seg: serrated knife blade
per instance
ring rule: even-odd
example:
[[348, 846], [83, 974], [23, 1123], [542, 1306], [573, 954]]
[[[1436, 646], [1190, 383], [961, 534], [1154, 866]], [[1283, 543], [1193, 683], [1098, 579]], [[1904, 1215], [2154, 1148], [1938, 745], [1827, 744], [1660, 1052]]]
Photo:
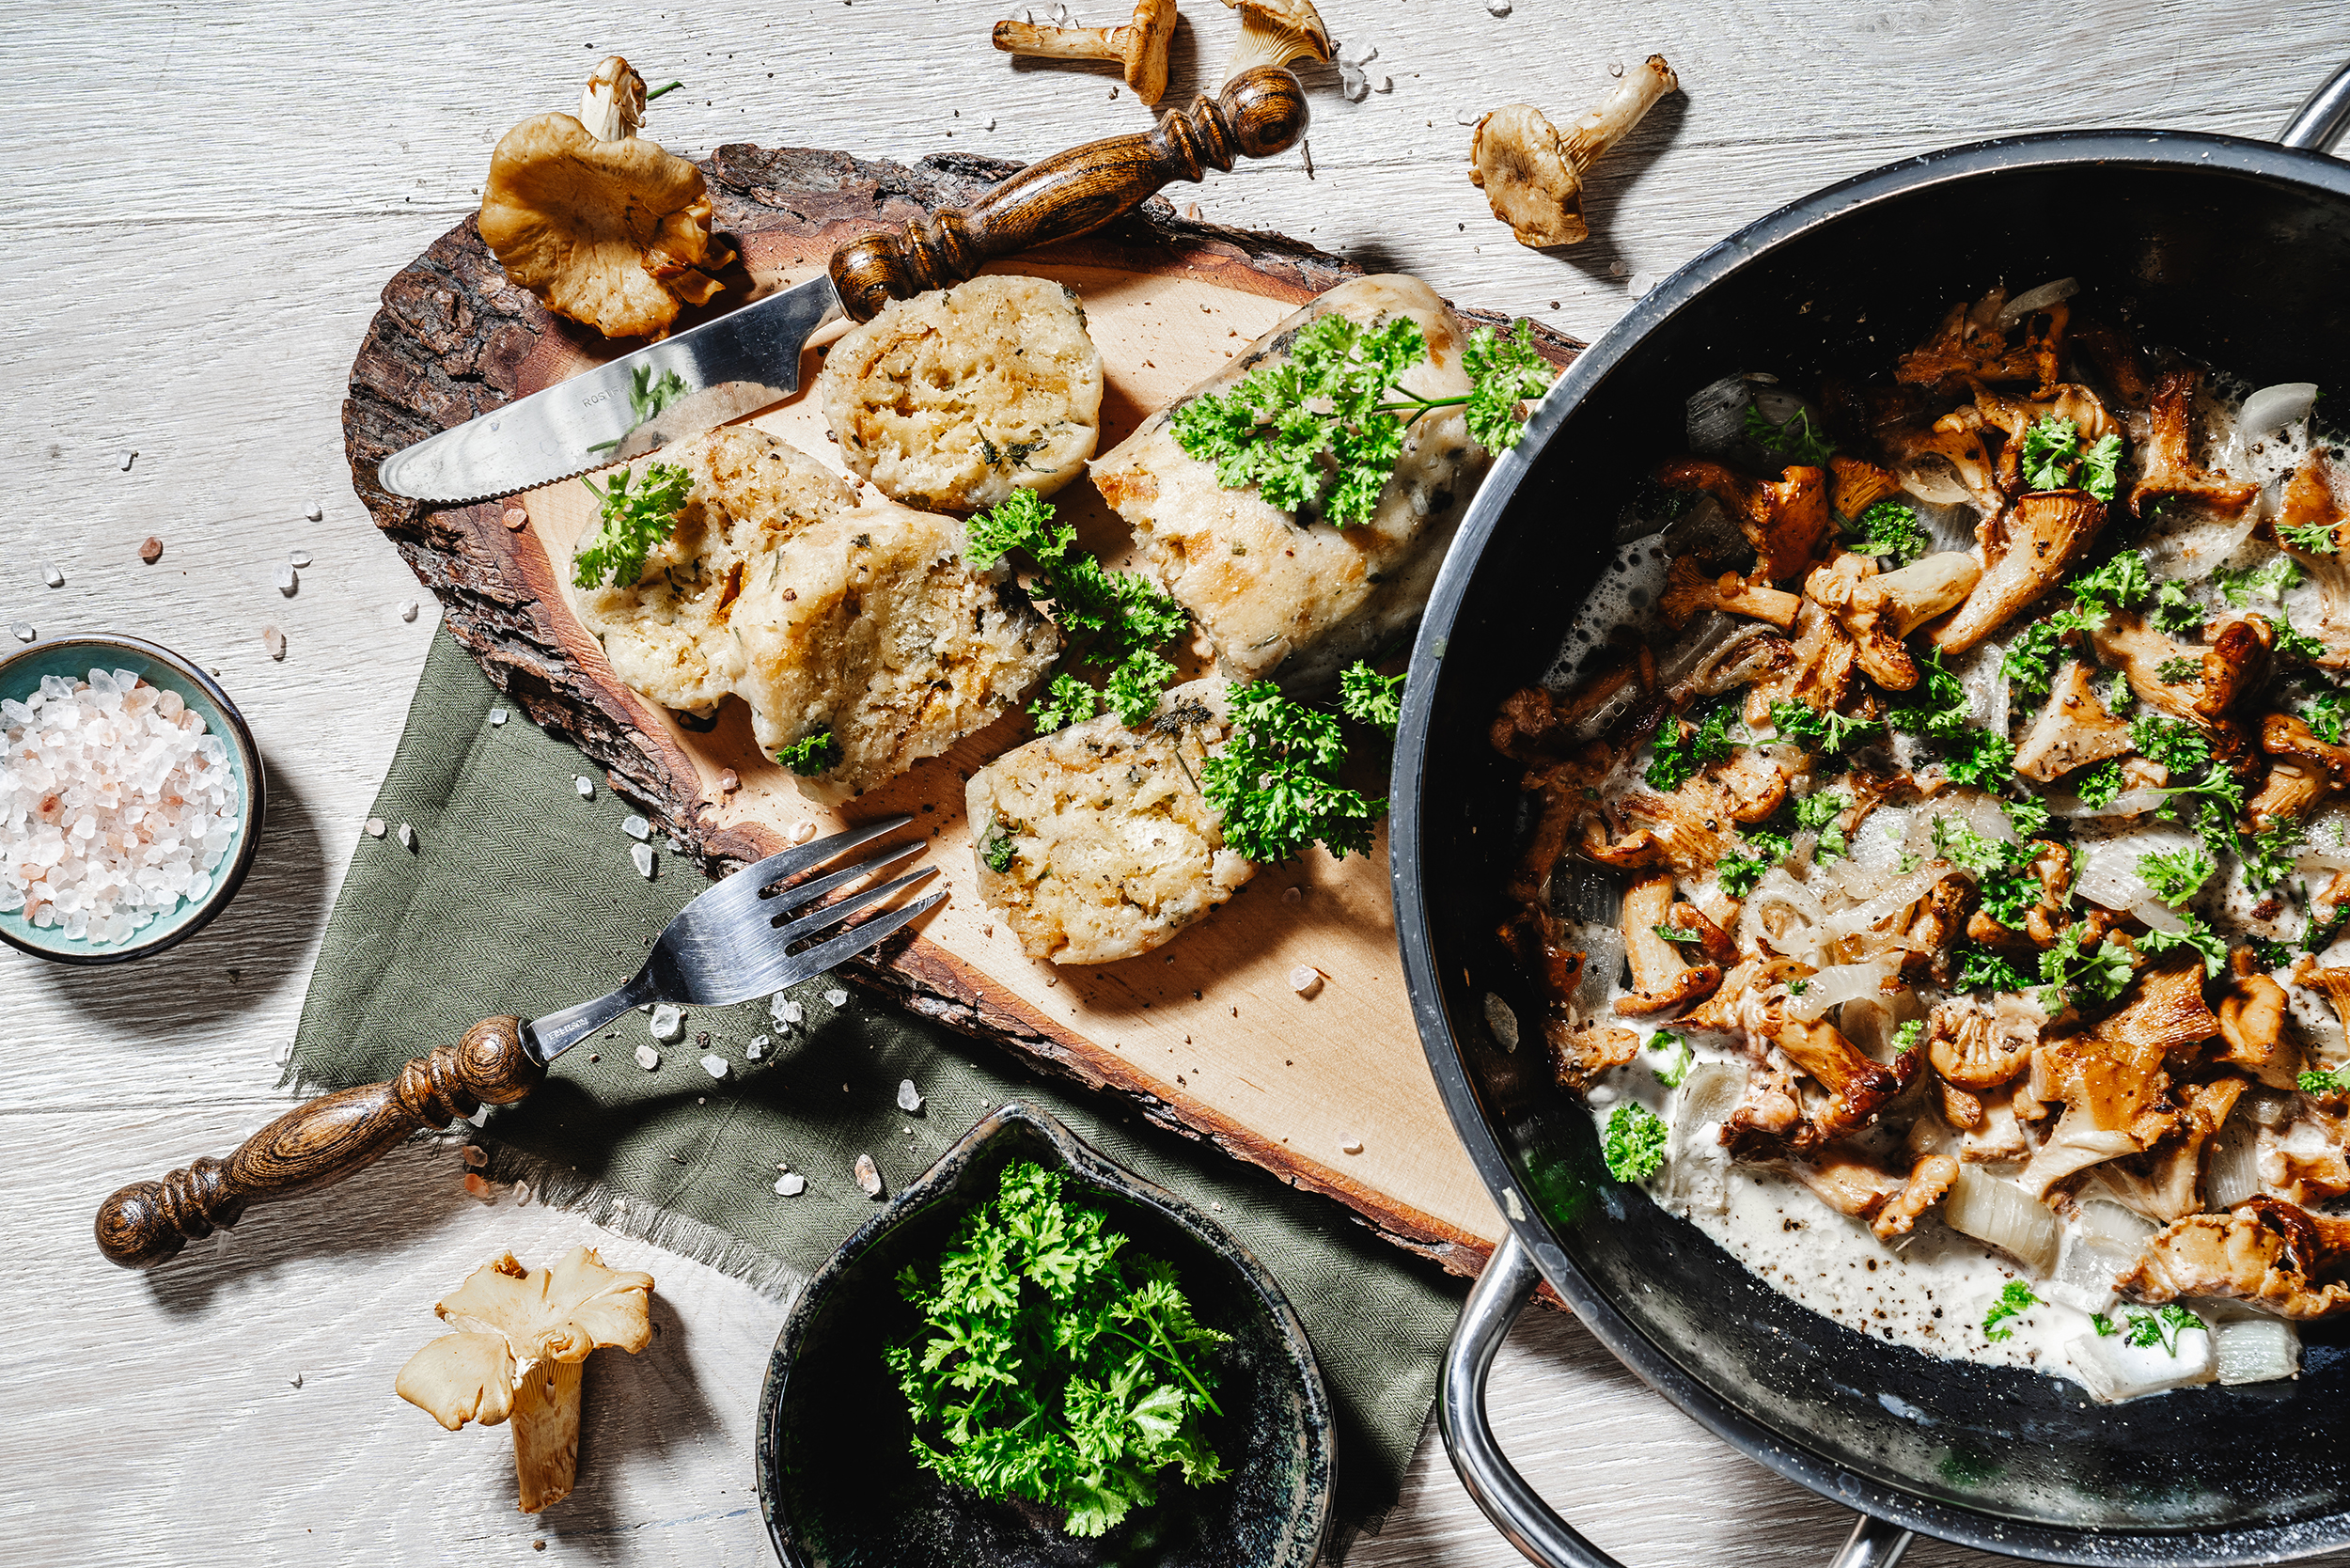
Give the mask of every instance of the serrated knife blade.
[[[498, 498], [645, 455], [666, 445], [767, 407], [799, 391], [802, 351], [812, 334], [843, 313], [833, 278], [821, 275], [578, 375], [396, 452], [378, 466], [378, 481], [394, 494], [434, 504], [460, 504]], [[685, 387], [650, 420], [637, 424], [631, 394], [640, 384], [660, 384], [673, 373]]]

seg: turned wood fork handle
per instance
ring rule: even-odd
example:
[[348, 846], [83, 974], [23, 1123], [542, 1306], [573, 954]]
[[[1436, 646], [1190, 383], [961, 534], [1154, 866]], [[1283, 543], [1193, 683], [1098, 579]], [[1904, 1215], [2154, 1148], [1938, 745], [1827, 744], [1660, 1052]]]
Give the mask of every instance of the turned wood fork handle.
[[1209, 168], [1229, 172], [1239, 155], [1263, 159], [1287, 149], [1303, 135], [1309, 118], [1303, 88], [1292, 73], [1281, 67], [1259, 66], [1236, 75], [1214, 101], [1200, 95], [1187, 110], [1167, 113], [1152, 130], [1088, 143], [1028, 165], [966, 210], [947, 210], [912, 224], [903, 232], [874, 235], [840, 247], [830, 267], [846, 314], [858, 322], [871, 319], [888, 300], [963, 283], [986, 263], [1030, 248], [1080, 236], [1134, 208], [1171, 180], [1200, 181]]
[[175, 1256], [186, 1242], [235, 1225], [248, 1204], [272, 1201], [338, 1182], [363, 1168], [421, 1127], [438, 1128], [477, 1112], [482, 1105], [517, 1103], [543, 1080], [546, 1069], [529, 1053], [516, 1017], [495, 1017], [479, 1022], [458, 1042], [406, 1062], [393, 1080], [337, 1091], [306, 1102], [278, 1118], [245, 1141], [227, 1161], [205, 1156], [158, 1181], [138, 1182], [113, 1194], [101, 1208], [94, 1228], [99, 1247], [112, 1262], [126, 1267], [149, 1267]]

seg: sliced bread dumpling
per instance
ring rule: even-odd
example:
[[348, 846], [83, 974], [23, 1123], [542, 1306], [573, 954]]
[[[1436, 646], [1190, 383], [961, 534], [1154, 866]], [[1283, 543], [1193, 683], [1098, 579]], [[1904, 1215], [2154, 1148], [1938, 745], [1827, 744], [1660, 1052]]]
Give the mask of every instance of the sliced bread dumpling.
[[1025, 953], [1062, 964], [1106, 963], [1152, 952], [1225, 902], [1254, 874], [1255, 864], [1225, 845], [1220, 819], [1199, 789], [1202, 763], [1230, 734], [1229, 682], [1213, 677], [1168, 690], [1149, 724], [1129, 728], [1111, 713], [1039, 738], [1007, 754], [973, 776], [965, 791], [981, 896], [1017, 935]]

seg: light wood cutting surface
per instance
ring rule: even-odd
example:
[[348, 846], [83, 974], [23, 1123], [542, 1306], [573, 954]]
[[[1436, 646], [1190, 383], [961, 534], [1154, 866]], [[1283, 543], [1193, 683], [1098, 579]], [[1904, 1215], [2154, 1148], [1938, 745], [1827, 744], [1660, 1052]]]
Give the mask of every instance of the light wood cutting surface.
[[[835, 147], [903, 159], [952, 149], [1025, 157], [1143, 121], [1105, 70], [1010, 64], [985, 42], [995, 11], [964, 0], [732, 0], [662, 11], [542, 0], [434, 9], [362, 0], [330, 8], [261, 0], [231, 8], [97, 3], [17, 12], [0, 26], [18, 73], [11, 222], [0, 237], [10, 491], [0, 516], [0, 623], [141, 632], [219, 668], [267, 753], [275, 794], [265, 856], [228, 916], [166, 959], [109, 978], [0, 957], [0, 1202], [15, 1223], [1, 1294], [0, 1563], [545, 1562], [758, 1564], [772, 1561], [750, 1497], [751, 1399], [784, 1304], [639, 1244], [601, 1236], [609, 1260], [659, 1276], [663, 1336], [645, 1356], [600, 1356], [590, 1386], [584, 1490], [557, 1518], [514, 1513], [501, 1434], [445, 1434], [388, 1393], [393, 1372], [432, 1327], [430, 1302], [502, 1247], [534, 1257], [600, 1233], [577, 1217], [465, 1200], [452, 1152], [415, 1144], [346, 1188], [277, 1211], [149, 1279], [113, 1271], [89, 1244], [91, 1208], [114, 1185], [232, 1143], [282, 1106], [274, 1058], [290, 1036], [320, 928], [396, 736], [431, 631], [431, 604], [349, 494], [337, 419], [345, 377], [381, 283], [470, 207], [494, 137], [525, 111], [569, 103], [587, 64], [612, 49], [689, 86], [656, 104], [650, 133], [695, 153], [727, 140]], [[2266, 135], [2350, 48], [2350, 25], [2333, 0], [2098, 0], [2030, 16], [1983, 4], [1596, 0], [1570, 10], [1531, 0], [1496, 18], [1480, 0], [1332, 0], [1324, 13], [1379, 90], [1346, 102], [1333, 70], [1313, 72], [1312, 177], [1296, 154], [1175, 193], [1213, 221], [1287, 229], [1371, 266], [1418, 272], [1445, 293], [1595, 337], [1649, 284], [1734, 227], [1821, 184], [1926, 149], [1999, 133], [2126, 122]], [[1533, 1482], [1632, 1568], [1824, 1562], [1848, 1516], [1729, 1451], [1637, 1385], [1571, 1320], [1538, 1313], [1522, 1325], [1494, 1377], [1500, 1436]], [[1572, 116], [1606, 86], [1608, 62], [1668, 55], [1685, 83], [1595, 180], [1595, 241], [1562, 256], [1521, 251], [1461, 175], [1467, 119], [1515, 98]], [[1352, 1564], [1496, 1568], [1519, 1560], [1464, 1497], [1430, 1435], [1382, 1535], [1355, 1545]], [[1176, 92], [1214, 75], [1234, 34], [1230, 12], [1194, 0], [1177, 44]], [[1906, 1560], [1936, 1568], [1992, 1560], [1922, 1542]], [[291, 600], [271, 582], [290, 549], [313, 556]], [[268, 624], [289, 635], [282, 665], [262, 651]], [[133, 554], [149, 533], [166, 541], [154, 568]]]

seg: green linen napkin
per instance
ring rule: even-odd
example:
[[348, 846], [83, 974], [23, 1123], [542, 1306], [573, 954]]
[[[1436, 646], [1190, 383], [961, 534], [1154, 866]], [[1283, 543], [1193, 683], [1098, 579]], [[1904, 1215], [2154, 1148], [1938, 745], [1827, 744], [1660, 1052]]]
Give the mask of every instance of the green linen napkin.
[[[1390, 1507], [1433, 1402], [1438, 1357], [1465, 1289], [1432, 1266], [1375, 1238], [1338, 1205], [1144, 1121], [1123, 1105], [1036, 1075], [1021, 1059], [849, 989], [827, 975], [768, 1002], [688, 1010], [681, 1039], [656, 1043], [637, 1011], [559, 1059], [546, 1083], [522, 1105], [492, 1112], [483, 1136], [493, 1178], [528, 1180], [546, 1200], [782, 1292], [814, 1271], [876, 1208], [852, 1175], [856, 1156], [870, 1152], [891, 1192], [916, 1178], [987, 1111], [1013, 1097], [1042, 1105], [1114, 1159], [1213, 1212], [1272, 1270], [1300, 1314], [1315, 1344], [1339, 1423], [1336, 1554]], [[666, 921], [709, 882], [656, 831], [657, 877], [648, 882], [631, 864], [630, 806], [611, 793], [599, 768], [526, 720], [450, 636], [436, 638], [376, 808], [386, 834], [362, 837], [323, 938], [289, 1067], [290, 1081], [322, 1089], [375, 1081], [491, 1013], [532, 1016], [604, 992], [633, 973]], [[806, 1178], [804, 1193], [778, 1195], [779, 1165]], [[923, 1099], [918, 1113], [900, 1108], [901, 1084], [911, 1081]], [[660, 1052], [656, 1069], [639, 1066], [638, 1046]], [[722, 1058], [726, 1076], [713, 1078], [704, 1057]]]

